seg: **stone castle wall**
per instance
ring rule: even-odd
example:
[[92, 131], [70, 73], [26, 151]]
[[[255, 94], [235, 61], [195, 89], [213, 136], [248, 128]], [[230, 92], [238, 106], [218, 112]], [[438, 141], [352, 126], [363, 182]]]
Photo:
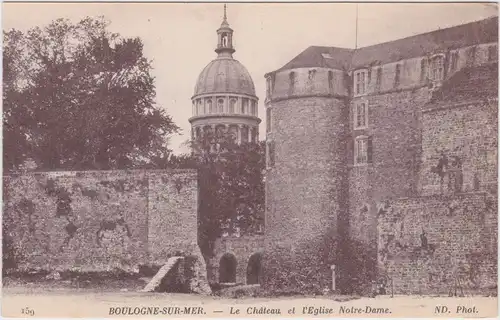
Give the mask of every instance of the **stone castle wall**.
[[127, 171], [45, 172], [37, 172], [16, 176], [4, 177], [4, 198], [3, 219], [7, 232], [20, 256], [19, 269], [102, 271], [115, 269], [136, 270], [139, 265], [152, 263], [161, 264], [166, 262], [168, 254], [191, 250], [197, 245], [197, 173], [191, 170], [151, 171]]
[[337, 232], [342, 230], [339, 226], [338, 215], [346, 210], [346, 173], [345, 162], [347, 111], [344, 101], [333, 98], [310, 97], [272, 102], [272, 131], [268, 133], [268, 143], [274, 143], [274, 161], [268, 160], [268, 168], [266, 176], [266, 225], [264, 269], [264, 281], [268, 287], [278, 290], [322, 289], [329, 288], [331, 283], [330, 265], [338, 263], [337, 248]]
[[258, 254], [262, 255], [264, 250], [264, 235], [253, 234], [255, 235], [244, 235], [240, 237], [235, 237], [231, 236], [217, 239], [214, 245], [214, 255], [210, 260], [208, 266], [208, 273], [210, 282], [218, 283], [219, 280], [220, 261], [223, 255], [230, 254], [236, 259], [236, 283], [240, 283], [247, 284], [247, 270], [250, 258], [255, 255]]
[[487, 193], [467, 193], [447, 197], [433, 196], [409, 198], [390, 201], [380, 210], [378, 218], [378, 258], [379, 266], [383, 275], [387, 276], [389, 289], [393, 280], [394, 294], [449, 293], [458, 283], [465, 293], [483, 292], [487, 289], [497, 288], [497, 206], [496, 197]]
[[[420, 109], [428, 100], [428, 88], [421, 88], [417, 90], [408, 90], [380, 95], [372, 95], [354, 99], [351, 104], [350, 121], [350, 147], [348, 151], [349, 171], [349, 237], [350, 241], [349, 258], [358, 268], [349, 268], [352, 272], [357, 271], [358, 274], [353, 276], [366, 278], [365, 283], [375, 276], [377, 249], [377, 222], [376, 215], [379, 204], [386, 200], [409, 196], [415, 193], [418, 180], [421, 138], [421, 133], [419, 129]], [[371, 164], [354, 164], [354, 150], [356, 138], [360, 136], [370, 137], [372, 144]], [[368, 104], [368, 126], [360, 130], [354, 129], [353, 108], [359, 99]]]
[[422, 166], [419, 189], [422, 194], [431, 194], [447, 192], [449, 176], [440, 176], [436, 169], [442, 156], [445, 155], [449, 162], [448, 171], [450, 171], [452, 163], [456, 156], [460, 163], [459, 171], [462, 182], [462, 191], [470, 191], [492, 187], [496, 188], [497, 181], [498, 115], [498, 99], [476, 101], [449, 106], [435, 106], [424, 111], [422, 119], [423, 135], [422, 150], [423, 154], [422, 161]]

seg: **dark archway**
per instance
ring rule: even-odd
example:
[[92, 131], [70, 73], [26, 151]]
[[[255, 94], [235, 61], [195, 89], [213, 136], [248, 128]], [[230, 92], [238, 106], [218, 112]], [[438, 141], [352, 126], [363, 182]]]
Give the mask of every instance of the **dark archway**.
[[259, 284], [259, 282], [261, 274], [261, 254], [259, 253], [254, 253], [250, 258], [248, 262], [247, 271], [247, 284]]
[[222, 283], [235, 283], [236, 281], [236, 273], [237, 261], [234, 255], [227, 253], [221, 257], [219, 267], [219, 282]]

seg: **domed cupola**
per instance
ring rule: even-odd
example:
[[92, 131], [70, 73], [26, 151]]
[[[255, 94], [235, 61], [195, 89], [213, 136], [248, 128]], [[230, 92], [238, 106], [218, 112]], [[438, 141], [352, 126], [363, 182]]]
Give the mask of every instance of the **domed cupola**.
[[233, 58], [234, 49], [233, 42], [233, 32], [227, 20], [226, 5], [224, 5], [224, 13], [223, 20], [217, 32], [217, 45], [215, 50], [217, 57], [208, 64], [202, 71], [197, 80], [192, 98], [192, 116], [189, 120], [192, 125], [192, 138], [199, 137], [205, 130], [228, 130], [234, 133], [239, 142], [258, 141], [258, 126], [261, 121], [258, 117], [258, 99], [255, 92], [255, 86], [248, 70], [238, 61]]

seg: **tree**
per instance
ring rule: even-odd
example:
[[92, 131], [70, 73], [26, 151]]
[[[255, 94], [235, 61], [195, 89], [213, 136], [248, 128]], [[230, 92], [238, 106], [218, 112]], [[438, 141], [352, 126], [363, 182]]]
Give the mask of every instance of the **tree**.
[[179, 130], [170, 117], [155, 104], [155, 90], [154, 79], [151, 75], [151, 63], [143, 55], [143, 44], [139, 38], [123, 38], [107, 30], [109, 23], [103, 19], [87, 18], [73, 25], [69, 20], [59, 19], [42, 28], [36, 27], [25, 33], [14, 30], [4, 33], [4, 97], [4, 169], [11, 170], [17, 168], [25, 158], [32, 158], [41, 169], [115, 169], [149, 165], [154, 167], [169, 157], [170, 151], [167, 147], [168, 137]]
[[191, 147], [194, 152], [190, 155], [173, 156], [170, 160], [170, 167], [179, 168], [197, 168], [199, 178], [199, 241], [202, 252], [206, 257], [211, 255], [213, 242], [224, 233], [231, 233], [238, 229], [242, 233], [252, 233], [260, 231], [263, 226], [264, 202], [264, 193], [265, 146], [263, 142], [255, 143], [236, 144], [230, 134], [223, 134], [216, 137], [209, 134], [199, 139], [191, 142]]

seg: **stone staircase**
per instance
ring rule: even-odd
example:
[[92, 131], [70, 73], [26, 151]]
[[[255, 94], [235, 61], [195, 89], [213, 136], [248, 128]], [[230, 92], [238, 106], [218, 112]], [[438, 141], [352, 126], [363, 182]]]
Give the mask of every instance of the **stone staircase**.
[[147, 285], [139, 292], [153, 292], [158, 289], [164, 277], [173, 269], [175, 270], [176, 263], [177, 264], [184, 257], [180, 257], [176, 256], [177, 257], [172, 257], [167, 260], [166, 264], [161, 267], [160, 269]]

